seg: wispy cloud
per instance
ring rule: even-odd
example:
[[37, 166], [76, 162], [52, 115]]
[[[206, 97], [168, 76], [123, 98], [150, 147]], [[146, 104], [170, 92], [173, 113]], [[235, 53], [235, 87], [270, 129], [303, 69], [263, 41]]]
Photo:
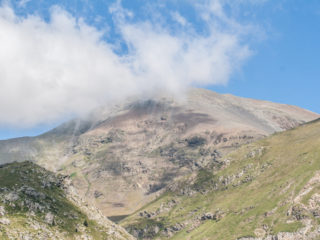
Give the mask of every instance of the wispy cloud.
[[20, 7], [24, 7], [32, 0], [21, 0], [18, 2], [18, 6]]
[[173, 13], [172, 11], [172, 15], [171, 13], [173, 19], [180, 24], [180, 25], [185, 26], [187, 25], [187, 21], [179, 12], [175, 11]]
[[[0, 113], [0, 124], [28, 127], [41, 123], [55, 121], [70, 115], [82, 115], [101, 105], [121, 100], [129, 96], [138, 94], [151, 93], [158, 90], [163, 90], [175, 93], [189, 86], [198, 85], [226, 84], [233, 72], [241, 67], [251, 54], [250, 46], [243, 41], [243, 37], [252, 34], [247, 26], [243, 26], [234, 19], [226, 14], [221, 1], [205, 1], [194, 6], [203, 18], [203, 22], [205, 31], [198, 33], [191, 24], [179, 30], [172, 31], [171, 26], [165, 23], [157, 23], [147, 20], [135, 22], [133, 13], [123, 8], [120, 1], [110, 7], [110, 12], [113, 16], [115, 27], [119, 34], [119, 41], [128, 50], [120, 55], [116, 45], [104, 37], [104, 33], [93, 26], [86, 24], [82, 18], [76, 18], [61, 8], [57, 7], [52, 8], [50, 20], [46, 21], [39, 16], [29, 15], [25, 17], [17, 16], [12, 8], [4, 4], [0, 9]], [[181, 25], [186, 25], [187, 20], [177, 11], [175, 17]]]

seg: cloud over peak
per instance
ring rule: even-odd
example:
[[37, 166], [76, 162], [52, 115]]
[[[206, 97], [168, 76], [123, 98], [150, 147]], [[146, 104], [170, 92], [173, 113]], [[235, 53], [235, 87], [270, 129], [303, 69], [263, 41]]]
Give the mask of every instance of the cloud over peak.
[[[151, 19], [135, 20], [135, 14], [123, 8], [120, 1], [110, 6], [110, 13], [113, 17], [115, 30], [118, 34], [117, 39], [110, 39], [109, 35], [93, 25], [86, 24], [85, 17], [75, 17], [59, 6], [52, 7], [48, 21], [39, 15], [27, 14], [23, 16], [17, 15], [10, 5], [1, 5], [0, 10], [0, 113], [0, 125], [7, 125], [29, 127], [42, 123], [56, 121], [69, 116], [82, 115], [101, 105], [120, 100], [130, 96], [160, 90], [177, 92], [189, 86], [202, 86], [227, 83], [232, 73], [246, 61], [251, 54], [250, 46], [242, 41], [242, 37], [252, 33], [226, 14], [220, 1], [206, 1], [193, 7], [203, 16], [203, 24], [205, 31], [199, 33], [188, 19], [177, 11], [172, 16], [182, 27], [173, 29], [170, 23], [165, 22], [157, 23]], [[119, 43], [124, 49], [119, 49]]]

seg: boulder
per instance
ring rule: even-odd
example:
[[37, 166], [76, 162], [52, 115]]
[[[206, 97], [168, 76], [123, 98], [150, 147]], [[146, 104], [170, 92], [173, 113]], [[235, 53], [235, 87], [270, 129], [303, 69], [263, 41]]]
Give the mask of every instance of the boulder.
[[49, 224], [49, 225], [53, 225], [54, 223], [54, 215], [50, 212], [48, 212], [45, 216], [45, 222]]
[[0, 206], [0, 216], [4, 216], [6, 213], [5, 208], [2, 206]]
[[0, 218], [0, 224], [5, 225], [10, 225], [11, 221], [7, 218]]

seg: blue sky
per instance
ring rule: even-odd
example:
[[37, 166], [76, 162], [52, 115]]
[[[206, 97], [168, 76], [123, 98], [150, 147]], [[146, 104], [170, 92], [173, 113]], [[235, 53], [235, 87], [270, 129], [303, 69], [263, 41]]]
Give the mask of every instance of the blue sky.
[[[227, 67], [222, 71], [209, 71], [200, 79], [190, 79], [186, 85], [205, 87], [221, 93], [229, 93], [239, 96], [296, 105], [320, 113], [319, 93], [320, 85], [320, 0], [280, 0], [200, 1], [198, 6], [192, 1], [172, 0], [162, 1], [126, 0], [115, 6], [115, 1], [90, 1], [82, 0], [56, 1], [32, 0], [30, 1], [0, 1], [4, 5], [12, 10], [16, 18], [11, 24], [18, 26], [21, 32], [33, 31], [38, 37], [26, 46], [35, 45], [39, 39], [50, 37], [49, 41], [55, 44], [50, 33], [61, 26], [57, 24], [38, 26], [39, 24], [53, 22], [52, 6], [60, 6], [55, 16], [66, 24], [69, 20], [63, 20], [66, 15], [78, 22], [69, 28], [72, 33], [75, 28], [75, 34], [71, 36], [63, 29], [59, 29], [58, 34], [62, 40], [81, 38], [85, 33], [92, 34], [92, 38], [79, 41], [79, 47], [92, 43], [98, 50], [109, 51], [106, 46], [102, 46], [104, 42], [110, 44], [113, 54], [101, 56], [101, 61], [129, 56], [126, 61], [133, 59], [131, 68], [138, 65], [138, 69], [148, 69], [141, 72], [133, 72], [140, 77], [132, 81], [139, 81], [137, 88], [145, 83], [150, 76], [158, 79], [148, 86], [145, 91], [155, 87], [168, 88], [175, 91], [184, 86], [183, 75], [173, 72], [169, 75], [161, 75], [157, 70], [172, 71], [165, 66], [159, 69], [155, 66], [144, 63], [142, 57], [150, 57], [140, 47], [145, 45], [143, 39], [148, 38], [149, 42], [155, 41], [150, 46], [151, 51], [158, 42], [154, 38], [168, 39], [169, 43], [186, 45], [190, 51], [179, 53], [183, 58], [200, 58], [204, 65], [215, 63], [215, 58], [207, 60], [212, 54], [217, 58], [231, 55], [224, 61], [216, 63]], [[79, 94], [72, 97], [77, 100], [69, 106], [70, 99], [60, 95], [62, 91], [68, 93], [66, 89], [58, 89], [59, 95], [50, 88], [42, 88], [38, 91], [49, 91], [46, 95], [59, 96], [59, 105], [44, 98], [36, 100], [44, 104], [37, 106], [39, 110], [32, 112], [36, 103], [31, 101], [23, 107], [36, 116], [36, 120], [20, 109], [18, 103], [28, 102], [30, 100], [21, 98], [16, 102], [7, 101], [6, 106], [1, 108], [3, 116], [11, 116], [0, 121], [0, 139], [39, 134], [57, 125], [70, 116], [84, 114], [80, 110], [67, 114], [76, 106], [84, 104], [76, 97], [85, 96], [89, 109], [99, 102], [112, 101], [119, 96], [92, 98], [102, 94], [94, 88], [89, 91], [79, 90]], [[222, 55], [215, 55], [217, 50], [213, 49], [209, 55], [192, 54], [193, 43], [200, 43], [204, 40], [213, 40], [216, 34], [223, 35], [227, 42], [236, 38], [236, 42], [229, 43]], [[16, 23], [22, 19], [30, 17], [30, 15], [39, 17], [30, 28], [27, 24]], [[115, 83], [94, 82], [97, 87], [114, 90]], [[19, 76], [15, 76], [18, 80], [14, 86], [10, 86], [11, 96], [17, 98], [15, 88], [20, 83]], [[36, 71], [31, 74], [27, 71], [28, 78], [24, 81], [36, 82], [30, 76], [38, 78]], [[119, 84], [116, 89], [132, 84], [131, 79]], [[123, 76], [117, 72], [109, 76], [102, 71], [99, 77]], [[184, 65], [176, 62], [178, 69], [195, 63], [191, 60]], [[56, 113], [49, 118], [45, 108], [51, 109]], [[175, 82], [163, 83], [166, 77], [179, 80]], [[141, 30], [150, 31], [147, 35], [134, 35]], [[77, 32], [81, 27], [82, 20], [86, 27], [93, 27], [89, 32], [85, 27]], [[65, 83], [55, 79], [61, 86], [68, 86], [74, 83]], [[211, 13], [202, 8], [208, 6], [213, 6]], [[96, 51], [85, 53], [94, 58]], [[24, 97], [28, 99], [39, 92], [35, 92]], [[11, 71], [7, 70], [5, 75], [9, 80]], [[16, 50], [13, 57], [22, 58]], [[74, 76], [72, 71], [68, 71], [66, 76]], [[43, 55], [33, 61], [42, 61]], [[26, 63], [22, 63], [22, 67], [31, 67]], [[62, 45], [61, 50], [71, 47]], [[4, 17], [3, 22], [12, 21]], [[58, 60], [56, 69], [62, 63]], [[60, 111], [62, 105], [69, 105]], [[12, 117], [14, 124], [8, 124]], [[171, 57], [172, 53], [168, 52], [166, 56]], [[152, 29], [146, 27], [146, 21]], [[6, 71], [7, 64], [2, 67]], [[29, 55], [23, 55], [27, 60]], [[128, 80], [132, 77], [129, 72]], [[10, 108], [15, 114], [6, 109]], [[183, 38], [191, 40], [185, 42]], [[210, 50], [203, 47], [203, 51]], [[81, 58], [81, 54], [74, 57]], [[41, 74], [46, 77], [51, 75]], [[205, 17], [209, 14], [209, 20]], [[51, 29], [47, 33], [46, 28]], [[207, 42], [202, 46], [208, 46]], [[30, 52], [35, 51], [31, 47]], [[142, 52], [141, 56], [136, 54]], [[52, 74], [56, 77], [54, 70]]]
[[320, 5], [320, 1], [306, 1], [294, 0], [284, 2], [281, 8], [277, 9], [275, 6], [277, 1], [270, 1], [262, 8], [257, 12], [257, 22], [264, 22], [268, 25], [270, 30], [266, 39], [255, 46], [255, 54], [247, 63], [240, 74], [234, 75], [229, 83], [226, 87], [212, 87], [211, 89], [221, 92], [229, 92], [241, 96], [267, 100], [295, 105], [320, 113], [320, 95], [319, 93], [320, 83], [320, 15], [319, 11]]

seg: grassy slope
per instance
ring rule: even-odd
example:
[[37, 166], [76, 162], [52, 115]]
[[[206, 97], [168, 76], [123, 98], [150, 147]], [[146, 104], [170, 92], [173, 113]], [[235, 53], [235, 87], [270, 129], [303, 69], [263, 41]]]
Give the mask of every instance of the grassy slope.
[[[74, 205], [67, 199], [58, 179], [54, 174], [30, 162], [22, 162], [3, 165], [0, 168], [0, 206], [3, 206], [6, 212], [4, 216], [12, 222], [8, 225], [0, 225], [0, 238], [5, 239], [11, 234], [16, 236], [24, 232], [30, 235], [37, 236], [38, 232], [41, 233], [46, 232], [54, 236], [66, 239], [73, 239], [77, 236], [79, 237], [84, 233], [96, 239], [107, 239], [108, 235], [105, 228], [92, 221]], [[49, 212], [54, 215], [54, 224], [48, 224], [45, 220], [45, 215]], [[8, 193], [13, 193], [18, 195], [18, 199], [7, 200]], [[25, 189], [25, 187], [34, 189], [28, 192], [19, 189]], [[40, 208], [30, 209], [35, 206], [42, 206], [43, 210]], [[32, 225], [38, 225], [41, 229], [35, 229]], [[38, 196], [32, 193], [40, 194]]]
[[[320, 120], [286, 132], [275, 134], [270, 137], [252, 144], [244, 146], [226, 157], [231, 162], [221, 169], [204, 174], [206, 171], [201, 172], [191, 188], [199, 190], [191, 196], [182, 195], [175, 191], [166, 193], [158, 199], [140, 211], [155, 212], [161, 205], [165, 204], [173, 199], [179, 203], [168, 210], [150, 218], [140, 217], [138, 212], [120, 222], [123, 227], [140, 229], [157, 225], [161, 228], [159, 234], [150, 234], [154, 237], [161, 237], [161, 230], [183, 223], [183, 230], [173, 232], [172, 239], [235, 239], [246, 236], [256, 237], [263, 226], [267, 234], [276, 234], [280, 232], [293, 232], [303, 226], [303, 221], [298, 221], [292, 215], [287, 216], [287, 212], [294, 206], [303, 204], [293, 200], [320, 168]], [[200, 226], [191, 227], [202, 214], [208, 212], [214, 213], [218, 211], [223, 213], [222, 220], [216, 221], [211, 220], [201, 221]], [[320, 192], [318, 183], [311, 192], [303, 197], [303, 202], [307, 203], [312, 194]], [[313, 225], [318, 224], [318, 220], [306, 211], [305, 218], [311, 219]], [[186, 188], [191, 180], [187, 180], [177, 189]]]

